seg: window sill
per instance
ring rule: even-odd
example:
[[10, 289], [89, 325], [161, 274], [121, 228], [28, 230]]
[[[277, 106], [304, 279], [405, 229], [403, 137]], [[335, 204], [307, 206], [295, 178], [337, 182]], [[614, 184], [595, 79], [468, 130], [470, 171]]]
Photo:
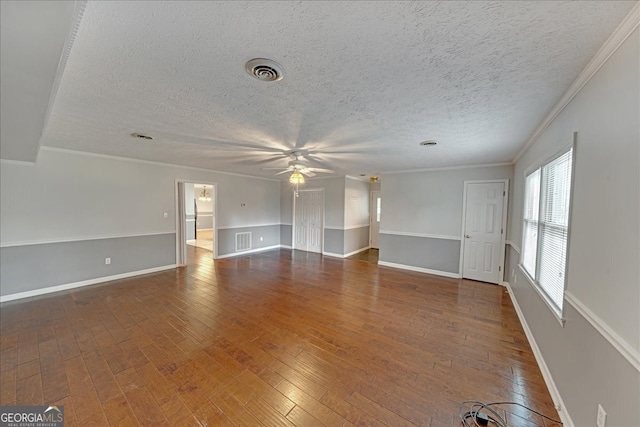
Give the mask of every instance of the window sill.
[[522, 274], [544, 302], [561, 326], [563, 328], [565, 324], [565, 320], [562, 316], [562, 313], [558, 311], [550, 301], [546, 294], [541, 290], [539, 286], [530, 276], [521, 264], [517, 264]]

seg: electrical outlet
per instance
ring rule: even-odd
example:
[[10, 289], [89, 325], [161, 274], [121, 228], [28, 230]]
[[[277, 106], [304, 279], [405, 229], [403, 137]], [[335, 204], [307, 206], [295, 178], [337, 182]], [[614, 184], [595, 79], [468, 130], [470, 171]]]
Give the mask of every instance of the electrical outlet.
[[597, 416], [597, 427], [605, 427], [606, 425], [606, 415], [607, 415], [602, 406], [599, 403], [598, 407]]
[[112, 258], [108, 257], [106, 258], [105, 259], [105, 265], [110, 265], [111, 263], [111, 259]]
[[261, 243], [263, 241], [263, 237], [261, 235], [260, 239]]
[[164, 212], [163, 215], [164, 218], [168, 218], [168, 212]]

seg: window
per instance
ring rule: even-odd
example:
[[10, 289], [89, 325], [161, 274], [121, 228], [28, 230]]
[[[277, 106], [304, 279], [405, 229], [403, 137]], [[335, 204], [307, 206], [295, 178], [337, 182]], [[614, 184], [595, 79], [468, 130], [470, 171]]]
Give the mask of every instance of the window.
[[545, 299], [558, 316], [562, 316], [564, 293], [566, 281], [566, 264], [569, 223], [571, 181], [573, 157], [573, 148], [569, 149], [527, 175], [525, 182], [525, 198], [523, 226], [523, 244], [521, 266]]

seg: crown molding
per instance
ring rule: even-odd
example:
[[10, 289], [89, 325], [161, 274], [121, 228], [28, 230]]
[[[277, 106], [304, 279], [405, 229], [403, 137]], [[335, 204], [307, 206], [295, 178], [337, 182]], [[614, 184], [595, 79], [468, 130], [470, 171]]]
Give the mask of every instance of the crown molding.
[[466, 169], [483, 168], [494, 167], [511, 166], [515, 163], [511, 162], [499, 162], [501, 163], [479, 164], [474, 164], [454, 166], [449, 166], [432, 168], [414, 169], [410, 170], [388, 171], [381, 172], [379, 176], [389, 175], [411, 173], [429, 172], [440, 171], [455, 170]]
[[[198, 171], [242, 177], [274, 182], [287, 182], [275, 179], [258, 176], [222, 171], [183, 165], [153, 161], [139, 159], [98, 153], [79, 151], [54, 147], [48, 146], [43, 146], [41, 150], [46, 151], [71, 154], [78, 155], [115, 160], [144, 164], [167, 167]], [[183, 182], [195, 181], [192, 179], [188, 179]]]
[[606, 62], [613, 54], [639, 26], [640, 22], [640, 2], [637, 2], [628, 14], [587, 65], [565, 92], [560, 99], [546, 116], [515, 157], [512, 163], [517, 163], [533, 143], [537, 141], [538, 139], [547, 128]]

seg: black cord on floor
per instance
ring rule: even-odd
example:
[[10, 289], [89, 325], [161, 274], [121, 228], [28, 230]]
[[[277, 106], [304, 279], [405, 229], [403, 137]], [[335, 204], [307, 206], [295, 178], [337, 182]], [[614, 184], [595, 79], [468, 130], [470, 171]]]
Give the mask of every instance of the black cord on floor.
[[498, 427], [507, 427], [507, 422], [493, 407], [500, 405], [514, 405], [519, 406], [552, 422], [562, 425], [562, 422], [554, 419], [517, 402], [497, 402], [485, 403], [477, 401], [465, 401], [460, 405], [459, 412], [460, 418], [463, 426], [468, 427], [483, 427], [492, 424]]

